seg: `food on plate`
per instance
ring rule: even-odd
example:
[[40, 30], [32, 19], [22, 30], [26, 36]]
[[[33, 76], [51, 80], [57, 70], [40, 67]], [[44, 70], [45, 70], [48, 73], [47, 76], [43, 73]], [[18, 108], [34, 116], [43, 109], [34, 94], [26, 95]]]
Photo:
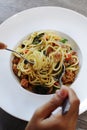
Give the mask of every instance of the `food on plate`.
[[63, 66], [64, 64], [65, 68], [65, 72], [62, 78], [62, 83], [65, 85], [69, 85], [73, 83], [78, 73], [79, 69], [79, 61], [78, 56], [76, 51], [74, 51], [68, 39], [61, 36], [56, 32], [54, 31], [38, 31], [29, 35], [24, 39], [22, 40], [15, 50], [28, 60], [33, 62], [35, 64], [31, 64], [29, 63], [25, 60], [15, 53], [13, 53], [12, 64], [12, 69], [14, 73], [17, 77], [22, 87], [32, 92], [40, 94], [51, 94], [55, 92], [57, 90], [55, 89], [60, 89], [59, 78], [62, 72]]

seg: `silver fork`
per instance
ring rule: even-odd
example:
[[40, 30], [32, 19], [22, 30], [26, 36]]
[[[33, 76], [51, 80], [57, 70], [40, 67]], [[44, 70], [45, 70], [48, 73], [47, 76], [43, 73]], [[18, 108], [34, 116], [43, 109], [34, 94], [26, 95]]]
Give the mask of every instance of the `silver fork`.
[[26, 58], [16, 51], [8, 48], [5, 48], [5, 50], [10, 51], [17, 54], [18, 55], [23, 59], [25, 60], [25, 62], [33, 65], [34, 63], [34, 62], [26, 59]]
[[7, 45], [2, 42], [0, 42], [0, 49], [3, 49], [1, 50], [5, 49], [5, 50], [13, 52], [20, 56], [21, 58], [25, 60], [25, 63], [28, 63], [33, 65], [34, 63], [34, 62], [26, 59], [26, 58], [16, 51], [11, 49], [7, 48]]
[[[68, 96], [64, 101], [62, 105], [62, 113], [63, 115], [67, 113], [69, 111], [70, 105], [68, 98]], [[61, 88], [63, 83], [62, 82], [62, 78], [65, 73], [65, 65], [63, 63], [62, 68], [62, 72], [59, 78], [59, 83]]]
[[59, 82], [61, 88], [62, 86], [62, 78], [65, 73], [65, 65], [63, 63], [62, 68], [62, 72], [59, 77]]

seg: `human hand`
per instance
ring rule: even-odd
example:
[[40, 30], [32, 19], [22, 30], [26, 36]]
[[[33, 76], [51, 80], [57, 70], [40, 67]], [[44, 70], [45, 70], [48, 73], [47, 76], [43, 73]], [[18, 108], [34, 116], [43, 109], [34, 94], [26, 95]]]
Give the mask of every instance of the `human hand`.
[[[64, 86], [59, 90], [57, 90], [55, 94], [51, 100], [36, 110], [32, 118], [28, 124], [27, 125], [25, 129], [26, 130], [75, 130], [76, 128], [76, 124], [78, 116], [79, 108], [80, 101], [79, 100], [77, 96], [74, 91], [70, 88]], [[64, 115], [62, 115], [62, 112], [59, 112], [55, 114], [52, 114], [53, 111], [60, 106], [62, 106], [63, 103], [67, 96], [68, 96], [70, 104], [70, 108], [68, 112]]]

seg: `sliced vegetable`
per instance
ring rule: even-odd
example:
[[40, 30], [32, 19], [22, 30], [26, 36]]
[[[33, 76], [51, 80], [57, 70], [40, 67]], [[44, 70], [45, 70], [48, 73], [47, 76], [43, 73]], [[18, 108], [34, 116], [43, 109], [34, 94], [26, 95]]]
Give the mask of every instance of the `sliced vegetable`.
[[23, 48], [26, 46], [23, 44], [20, 46]]
[[39, 44], [41, 41], [41, 39], [44, 34], [45, 33], [40, 33], [42, 34], [37, 35], [33, 40], [32, 44]]
[[43, 85], [37, 85], [33, 87], [33, 91], [38, 94], [48, 94], [50, 88]]
[[43, 53], [46, 57], [46, 51], [44, 49]]
[[56, 88], [58, 87], [53, 86], [53, 90], [52, 93], [53, 93], [57, 92], [55, 91], [61, 88], [60, 87]]
[[65, 61], [67, 61], [71, 60], [72, 55], [70, 54], [69, 53], [65, 59]]
[[54, 84], [54, 85], [59, 86], [59, 82], [56, 81]]
[[26, 60], [24, 60], [24, 64], [28, 64], [29, 62]]
[[28, 54], [26, 53], [30, 50], [27, 50], [27, 49], [23, 51], [24, 54]]
[[46, 52], [48, 56], [52, 51], [53, 53], [53, 48], [49, 46], [47, 49], [47, 52]]
[[60, 62], [58, 62], [55, 67], [55, 69], [58, 68]]

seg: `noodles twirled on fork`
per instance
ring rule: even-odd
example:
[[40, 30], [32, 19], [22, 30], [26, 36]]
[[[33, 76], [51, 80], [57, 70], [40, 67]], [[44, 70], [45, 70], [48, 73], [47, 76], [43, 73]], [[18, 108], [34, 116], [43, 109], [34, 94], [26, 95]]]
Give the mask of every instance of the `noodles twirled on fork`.
[[79, 62], [77, 54], [73, 49], [71, 46], [71, 45], [68, 40], [69, 39], [62, 38], [62, 36], [59, 36], [56, 32], [52, 31], [37, 31], [39, 32], [35, 32], [30, 35], [20, 43], [20, 44], [16, 49], [16, 51], [23, 55], [26, 59], [34, 62], [34, 64], [33, 65], [28, 63], [16, 54], [13, 54], [14, 56], [12, 63], [12, 67], [13, 71], [15, 74], [19, 79], [22, 86], [27, 89], [33, 92], [41, 94], [46, 94], [53, 93], [55, 90], [60, 88], [60, 86], [58, 80], [58, 76], [61, 74], [62, 70], [62, 66], [64, 63], [65, 67], [65, 73], [62, 79], [63, 84], [69, 85], [74, 81], [79, 69]]

